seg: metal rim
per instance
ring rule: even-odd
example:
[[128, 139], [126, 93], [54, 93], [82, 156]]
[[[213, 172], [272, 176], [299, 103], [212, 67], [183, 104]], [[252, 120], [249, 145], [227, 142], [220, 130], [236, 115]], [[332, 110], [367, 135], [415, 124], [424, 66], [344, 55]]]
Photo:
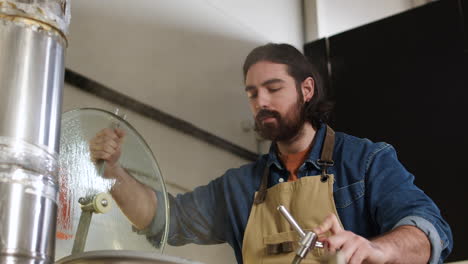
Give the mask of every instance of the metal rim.
[[68, 47], [68, 40], [66, 36], [61, 30], [54, 26], [45, 22], [30, 17], [18, 15], [16, 15], [0, 14], [0, 19], [8, 20], [14, 22], [22, 22], [29, 25], [35, 25], [39, 26], [43, 30], [57, 34], [62, 38], [65, 43], [65, 46]]
[[144, 252], [125, 250], [103, 250], [101, 251], [90, 251], [66, 257], [61, 259], [56, 262], [56, 264], [70, 264], [75, 263], [72, 261], [85, 260], [92, 260], [115, 259], [123, 260], [148, 261], [155, 260], [164, 261], [168, 263], [179, 264], [200, 264], [199, 262], [195, 262], [185, 259], [164, 255], [157, 253], [148, 252]]

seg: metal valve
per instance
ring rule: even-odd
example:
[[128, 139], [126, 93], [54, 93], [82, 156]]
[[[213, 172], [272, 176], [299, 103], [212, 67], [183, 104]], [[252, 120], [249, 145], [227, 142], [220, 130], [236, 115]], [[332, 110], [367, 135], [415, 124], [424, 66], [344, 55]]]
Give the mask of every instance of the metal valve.
[[314, 248], [323, 248], [323, 244], [317, 241], [317, 235], [313, 232], [310, 231], [306, 232], [302, 229], [288, 211], [283, 205], [279, 205], [277, 208], [280, 212], [297, 232], [298, 232], [300, 237], [299, 244], [299, 248], [296, 252], [296, 256], [293, 261], [292, 264], [300, 263], [306, 256], [309, 251]]

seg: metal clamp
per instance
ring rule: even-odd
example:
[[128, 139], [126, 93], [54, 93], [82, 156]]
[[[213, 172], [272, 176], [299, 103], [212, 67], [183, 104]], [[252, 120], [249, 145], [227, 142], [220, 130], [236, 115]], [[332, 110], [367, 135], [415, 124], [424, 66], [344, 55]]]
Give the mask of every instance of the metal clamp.
[[335, 162], [334, 164], [334, 161], [330, 161], [318, 159], [317, 162], [318, 165], [321, 166], [331, 167], [334, 166]]
[[80, 217], [79, 223], [78, 225], [72, 250], [72, 255], [84, 252], [87, 237], [93, 213], [99, 213], [104, 214], [111, 210], [111, 196], [106, 193], [100, 193], [89, 199], [82, 197], [77, 201], [80, 203], [82, 211]]

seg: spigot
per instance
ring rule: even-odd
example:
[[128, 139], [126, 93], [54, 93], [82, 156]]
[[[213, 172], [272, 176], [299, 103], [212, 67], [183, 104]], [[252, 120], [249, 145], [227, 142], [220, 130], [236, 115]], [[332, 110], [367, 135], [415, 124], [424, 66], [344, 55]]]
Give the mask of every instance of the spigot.
[[300, 237], [298, 250], [296, 252], [296, 256], [292, 263], [295, 264], [300, 263], [302, 259], [304, 259], [309, 251], [314, 248], [323, 248], [323, 244], [317, 241], [318, 237], [315, 233], [310, 231], [306, 232], [302, 229], [288, 211], [283, 205], [279, 205], [277, 208], [280, 212], [298, 233]]

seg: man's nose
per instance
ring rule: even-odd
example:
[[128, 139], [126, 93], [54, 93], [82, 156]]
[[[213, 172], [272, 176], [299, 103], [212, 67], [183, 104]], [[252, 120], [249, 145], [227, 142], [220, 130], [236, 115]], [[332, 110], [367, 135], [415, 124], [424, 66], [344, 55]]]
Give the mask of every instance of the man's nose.
[[270, 107], [271, 99], [268, 93], [267, 92], [260, 89], [259, 90], [257, 94], [257, 107], [260, 109], [269, 109]]

